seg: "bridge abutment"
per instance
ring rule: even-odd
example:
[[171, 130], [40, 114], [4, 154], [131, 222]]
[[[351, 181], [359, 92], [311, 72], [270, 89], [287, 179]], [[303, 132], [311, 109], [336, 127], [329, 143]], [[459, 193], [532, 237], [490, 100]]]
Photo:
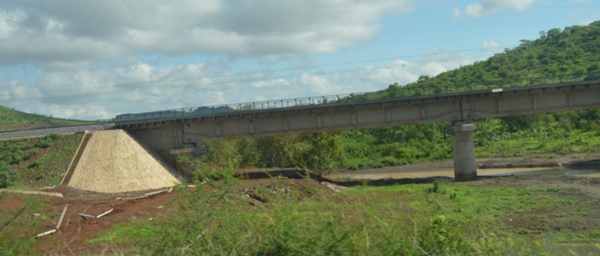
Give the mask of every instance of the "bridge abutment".
[[455, 180], [459, 181], [472, 180], [477, 178], [477, 166], [475, 160], [473, 137], [474, 132], [477, 128], [475, 124], [457, 123], [451, 126], [452, 142]]

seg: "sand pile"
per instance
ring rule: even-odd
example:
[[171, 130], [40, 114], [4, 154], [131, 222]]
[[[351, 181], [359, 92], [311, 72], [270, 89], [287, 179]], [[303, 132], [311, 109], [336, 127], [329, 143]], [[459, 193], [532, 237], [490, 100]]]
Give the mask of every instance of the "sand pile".
[[103, 131], [97, 131], [93, 133], [67, 186], [84, 190], [107, 193], [115, 193], [146, 190], [156, 189], [173, 186], [181, 183], [169, 170], [150, 154], [135, 140], [127, 133], [122, 130], [107, 130]]

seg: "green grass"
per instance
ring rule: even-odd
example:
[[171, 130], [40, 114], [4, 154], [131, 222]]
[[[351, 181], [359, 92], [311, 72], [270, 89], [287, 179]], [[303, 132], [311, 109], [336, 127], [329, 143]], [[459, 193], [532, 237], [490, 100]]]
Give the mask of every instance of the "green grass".
[[31, 129], [34, 128], [39, 128], [52, 127], [73, 125], [92, 124], [98, 122], [90, 121], [86, 121], [67, 119], [55, 118], [47, 116], [40, 115], [27, 113], [12, 109], [0, 106], [0, 132], [6, 131], [19, 130], [25, 128]]
[[[46, 203], [42, 200], [34, 197], [22, 196], [25, 199], [23, 205], [16, 209], [5, 209], [0, 212], [0, 255], [37, 255], [38, 253], [35, 249], [35, 239], [29, 234], [33, 234], [36, 231], [39, 224], [51, 216], [43, 215], [37, 218], [32, 217], [32, 213], [43, 213], [43, 209], [46, 207]], [[5, 195], [4, 193], [0, 193], [0, 202]]]
[[507, 157], [514, 156], [522, 156], [530, 154], [535, 154], [554, 153], [558, 154], [579, 153], [587, 153], [600, 152], [600, 138], [595, 131], [591, 131], [573, 130], [568, 132], [559, 130], [551, 133], [545, 133], [542, 135], [536, 135], [534, 131], [527, 131], [520, 133], [508, 133], [500, 135], [497, 139], [486, 141], [479, 146], [476, 143], [475, 152], [477, 157], [494, 157], [503, 156]]
[[[591, 225], [588, 230], [573, 230], [566, 233], [557, 233], [551, 227], [567, 226], [578, 218], [589, 222], [591, 217], [577, 216], [579, 212], [591, 210], [593, 205], [582, 203], [579, 192], [571, 190], [539, 187], [520, 188], [502, 187], [485, 187], [437, 181], [432, 184], [397, 185], [376, 187], [366, 186], [357, 186], [335, 195], [322, 194], [310, 197], [302, 197], [293, 191], [285, 194], [262, 191], [269, 203], [250, 204], [251, 200], [239, 193], [239, 186], [200, 184], [197, 192], [182, 192], [170, 215], [151, 220], [136, 220], [127, 225], [112, 226], [114, 230], [89, 241], [91, 243], [102, 243], [118, 241], [125, 244], [134, 244], [142, 254], [170, 254], [186, 252], [195, 254], [292, 255], [298, 254], [323, 255], [337, 254], [346, 255], [468, 255], [472, 254], [495, 255], [537, 255], [552, 254], [552, 250], [582, 252], [598, 252], [594, 245], [600, 242], [600, 227]], [[273, 181], [275, 187], [287, 187], [286, 181]], [[553, 214], [558, 210], [564, 214]], [[554, 243], [567, 242], [558, 246]]]
[[76, 151], [82, 136], [81, 134], [63, 136], [56, 134], [52, 134], [39, 138], [31, 138], [0, 141], [0, 187], [40, 187], [54, 185], [59, 185], [63, 174], [66, 170]]

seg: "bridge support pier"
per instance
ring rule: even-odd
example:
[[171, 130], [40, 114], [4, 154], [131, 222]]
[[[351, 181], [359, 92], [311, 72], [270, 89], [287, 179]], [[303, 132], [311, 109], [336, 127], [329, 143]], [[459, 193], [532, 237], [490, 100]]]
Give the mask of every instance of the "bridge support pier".
[[452, 135], [452, 143], [454, 166], [455, 181], [462, 181], [477, 179], [477, 166], [475, 160], [473, 139], [473, 135], [476, 128], [476, 124], [460, 123], [455, 123], [454, 125], [449, 127], [450, 132]]

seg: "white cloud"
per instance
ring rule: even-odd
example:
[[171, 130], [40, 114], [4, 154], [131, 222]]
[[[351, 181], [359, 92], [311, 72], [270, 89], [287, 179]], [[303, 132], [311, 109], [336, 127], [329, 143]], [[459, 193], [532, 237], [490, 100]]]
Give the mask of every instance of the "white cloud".
[[[303, 1], [285, 0], [238, 1], [230, 0], [184, 1], [124, 1], [110, 0], [90, 3], [86, 2], [60, 0], [41, 5], [33, 0], [8, 0], [0, 2], [0, 65], [28, 65], [29, 73], [35, 73], [34, 77], [11, 76], [0, 80], [2, 105], [10, 101], [10, 107], [57, 117], [84, 119], [100, 119], [113, 117], [117, 114], [255, 101], [372, 91], [386, 88], [394, 82], [405, 84], [415, 81], [422, 75], [432, 76], [474, 62], [469, 58], [445, 54], [439, 48], [432, 48], [431, 56], [420, 60], [398, 60], [386, 64], [346, 68], [324, 66], [315, 70], [305, 68], [315, 65], [307, 54], [336, 52], [343, 48], [364, 44], [374, 39], [381, 28], [378, 22], [384, 13], [404, 13], [414, 10], [416, 0], [334, 0], [330, 1], [310, 0]], [[239, 61], [257, 61], [261, 67], [232, 71], [230, 64]], [[185, 60], [179, 62], [170, 62], [178, 57]]]
[[170, 55], [205, 54], [226, 54], [234, 56], [265, 56], [275, 54], [300, 54], [330, 52], [371, 40], [379, 30], [377, 19], [386, 12], [404, 13], [414, 9], [414, 0], [334, 0], [330, 1], [310, 0], [301, 1], [289, 0], [268, 0], [246, 1], [224, 0], [184, 1], [134, 0], [130, 1], [110, 0], [94, 2], [59, 0], [43, 4], [32, 0], [9, 0], [0, 2], [0, 57], [0, 65], [12, 65], [26, 63], [75, 62], [99, 60], [121, 56], [125, 54], [153, 54], [157, 53]]
[[[334, 0], [330, 1], [310, 0], [257, 0], [253, 1], [219, 0], [189, 1], [131, 0], [81, 1], [59, 0], [41, 3], [33, 0], [2, 0], [0, 4], [0, 80], [0, 104], [27, 111], [68, 118], [96, 119], [124, 112], [138, 112], [177, 107], [208, 105], [255, 100], [261, 97], [265, 99], [331, 93], [338, 89], [350, 90], [352, 82], [345, 86], [336, 86], [331, 77], [290, 72], [280, 79], [268, 71], [275, 65], [294, 62], [304, 67], [314, 64], [310, 61], [302, 63], [293, 59], [315, 53], [329, 53], [370, 42], [380, 31], [379, 19], [386, 13], [403, 14], [415, 10], [416, 0]], [[265, 67], [266, 72], [232, 71], [229, 64], [247, 60], [257, 61]], [[179, 57], [183, 62], [172, 62]]]
[[496, 51], [500, 49], [501, 47], [502, 46], [498, 43], [492, 40], [488, 41], [483, 41], [482, 47], [482, 51]]
[[71, 105], [58, 105], [54, 104], [52, 105], [48, 105], [38, 109], [37, 113], [49, 116], [56, 117], [66, 118], [71, 119], [76, 119], [80, 117], [85, 117], [91, 120], [96, 120], [109, 119], [115, 116], [107, 112], [103, 106], [93, 104]]
[[455, 18], [475, 17], [479, 17], [488, 15], [499, 12], [510, 10], [523, 11], [530, 8], [534, 4], [542, 0], [478, 0], [477, 2], [469, 4], [462, 10], [459, 8], [454, 8], [453, 11]]
[[395, 82], [405, 84], [416, 81], [420, 75], [434, 76], [438, 74], [474, 62], [471, 58], [446, 54], [438, 49], [438, 53], [430, 56], [440, 56], [438, 60], [426, 59], [417, 61], [397, 60], [385, 65], [360, 67], [319, 72], [282, 73], [283, 78], [276, 78], [259, 73], [250, 73], [239, 75], [224, 74], [207, 78], [205, 69], [212, 68], [206, 63], [160, 66], [138, 60], [128, 61], [113, 69], [106, 68], [96, 69], [92, 67], [76, 72], [53, 71], [41, 73], [37, 84], [32, 85], [22, 81], [15, 81], [8, 90], [0, 94], [0, 99], [16, 103], [10, 106], [27, 111], [66, 118], [89, 119], [104, 119], [126, 112], [131, 113], [212, 105], [339, 94], [380, 90]]

